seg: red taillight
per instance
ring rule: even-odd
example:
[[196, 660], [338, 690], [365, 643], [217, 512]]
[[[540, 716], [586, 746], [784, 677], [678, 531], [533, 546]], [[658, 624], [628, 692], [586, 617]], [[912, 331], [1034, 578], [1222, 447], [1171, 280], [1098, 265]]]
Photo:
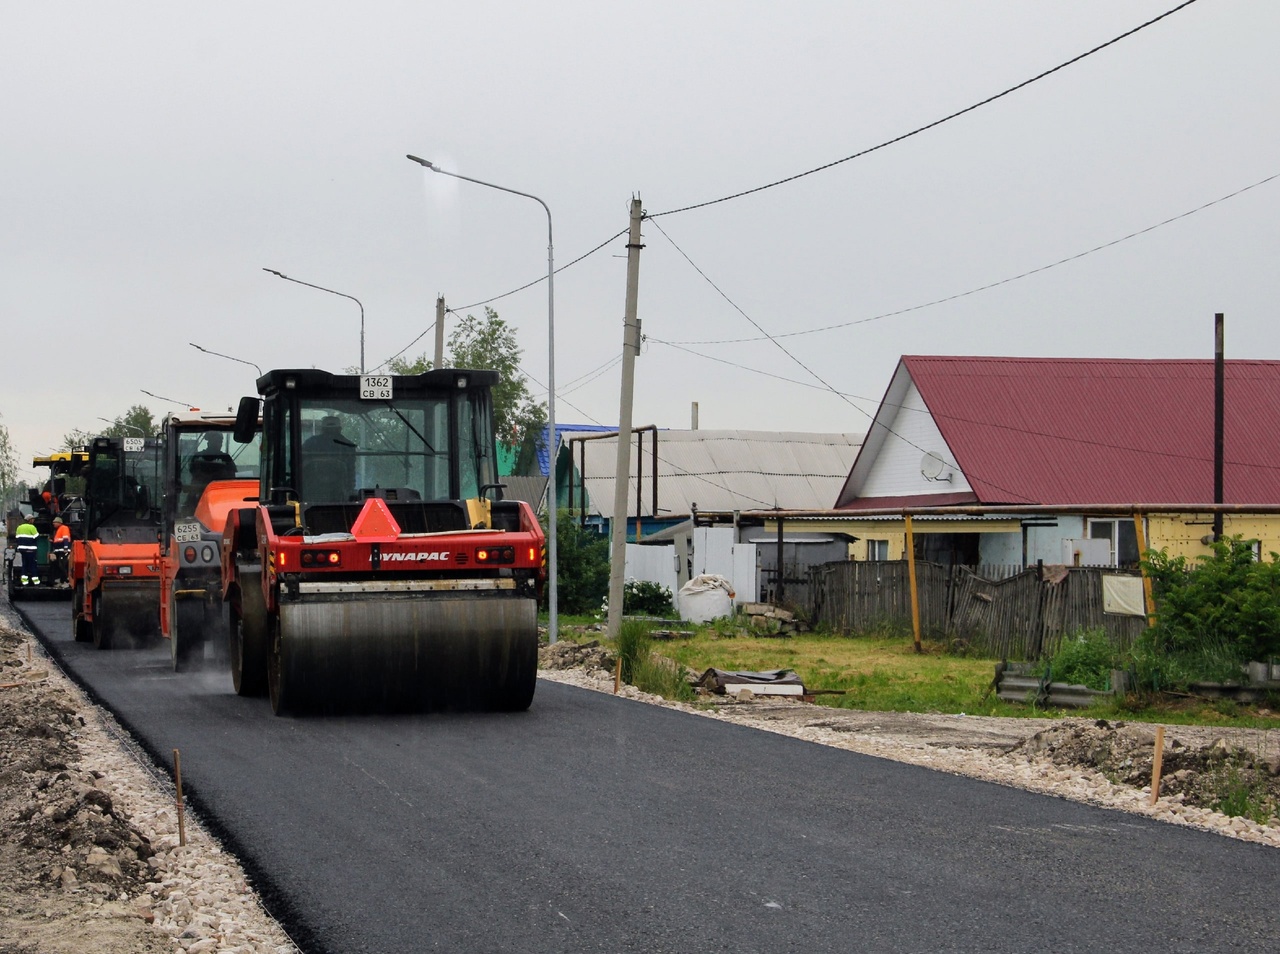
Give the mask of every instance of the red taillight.
[[187, 546], [183, 551], [183, 556], [186, 562], [190, 563], [196, 561], [196, 549], [192, 546]]
[[325, 566], [332, 567], [341, 565], [341, 556], [340, 551], [332, 550], [301, 550], [300, 562], [303, 567], [316, 567]]
[[486, 564], [511, 564], [515, 562], [515, 548], [508, 546], [477, 549], [475, 556], [477, 563]]

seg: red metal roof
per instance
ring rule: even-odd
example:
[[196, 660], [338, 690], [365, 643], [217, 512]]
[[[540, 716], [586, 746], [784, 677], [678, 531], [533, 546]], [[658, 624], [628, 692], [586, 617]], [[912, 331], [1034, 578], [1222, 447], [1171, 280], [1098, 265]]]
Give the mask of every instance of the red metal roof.
[[[1206, 360], [1039, 359], [1027, 358], [903, 356], [902, 361], [980, 502], [1057, 504], [1204, 503], [1213, 502], [1214, 412], [1214, 361]], [[1225, 365], [1224, 503], [1241, 504], [1280, 503], [1280, 361], [1230, 360]]]

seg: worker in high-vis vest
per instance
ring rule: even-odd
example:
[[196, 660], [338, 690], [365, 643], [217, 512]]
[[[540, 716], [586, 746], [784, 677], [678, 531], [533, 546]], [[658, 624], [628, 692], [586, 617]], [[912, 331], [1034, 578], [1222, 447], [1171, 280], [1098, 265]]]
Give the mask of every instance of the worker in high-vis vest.
[[56, 576], [57, 580], [64, 583], [68, 582], [68, 571], [72, 546], [72, 535], [70, 527], [64, 523], [61, 517], [55, 517], [53, 521], [54, 531], [51, 543], [51, 566], [56, 567]]
[[39, 532], [35, 526], [32, 517], [25, 517], [15, 530], [16, 542], [16, 548], [22, 560], [22, 571], [21, 580], [24, 585], [34, 584], [38, 585], [40, 581], [38, 575], [38, 548]]

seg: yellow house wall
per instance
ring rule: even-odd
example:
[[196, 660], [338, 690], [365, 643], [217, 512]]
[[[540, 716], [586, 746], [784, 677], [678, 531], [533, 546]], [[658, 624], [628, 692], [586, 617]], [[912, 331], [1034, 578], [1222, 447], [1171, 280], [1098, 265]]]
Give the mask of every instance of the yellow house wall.
[[[1213, 534], [1213, 514], [1154, 514], [1147, 517], [1148, 545], [1153, 550], [1166, 550], [1170, 556], [1184, 556], [1189, 558], [1212, 555], [1212, 547], [1202, 542], [1203, 538]], [[1223, 520], [1224, 535], [1229, 537], [1238, 535], [1247, 540], [1260, 540], [1263, 557], [1273, 552], [1280, 552], [1280, 515], [1225, 514]]]

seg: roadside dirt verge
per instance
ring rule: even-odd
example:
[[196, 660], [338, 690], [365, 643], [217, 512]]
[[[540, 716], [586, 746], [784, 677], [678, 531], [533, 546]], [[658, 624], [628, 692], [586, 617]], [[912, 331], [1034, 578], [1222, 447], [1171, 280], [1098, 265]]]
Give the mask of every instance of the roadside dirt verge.
[[206, 833], [195, 816], [185, 816], [186, 846], [179, 846], [175, 792], [128, 741], [123, 731], [55, 667], [6, 603], [0, 611], [0, 835], [0, 954], [156, 954], [176, 951], [251, 954], [290, 954], [297, 950], [278, 924], [264, 912], [238, 864]]

